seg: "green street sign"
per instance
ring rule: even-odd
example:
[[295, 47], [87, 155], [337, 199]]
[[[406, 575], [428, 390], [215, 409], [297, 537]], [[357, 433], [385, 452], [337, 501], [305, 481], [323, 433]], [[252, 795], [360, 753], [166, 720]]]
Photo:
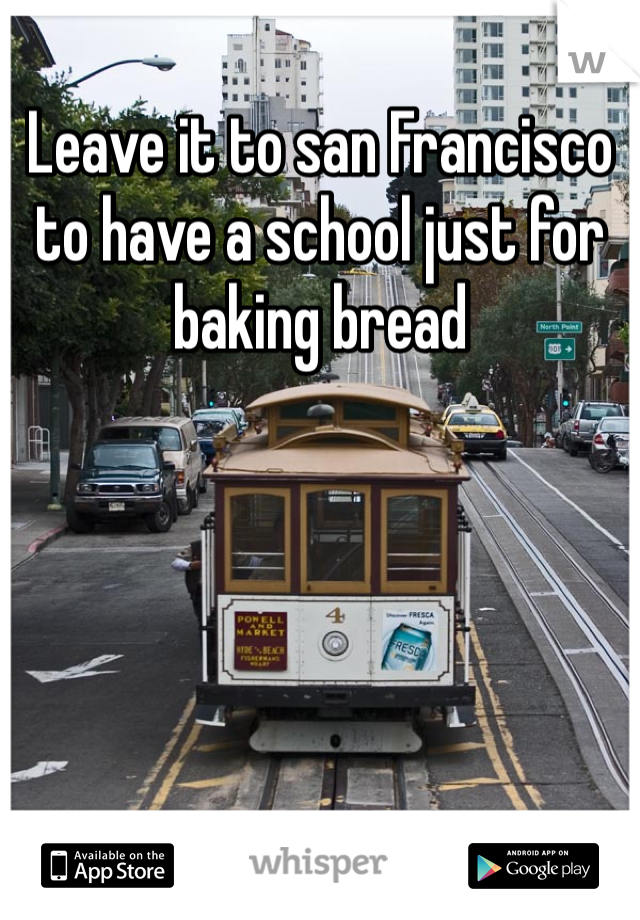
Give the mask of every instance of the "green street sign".
[[574, 361], [576, 356], [575, 351], [575, 338], [548, 338], [544, 340], [544, 360], [551, 361], [555, 360], [560, 361]]
[[536, 321], [536, 333], [582, 333], [583, 329], [583, 325], [582, 321]]

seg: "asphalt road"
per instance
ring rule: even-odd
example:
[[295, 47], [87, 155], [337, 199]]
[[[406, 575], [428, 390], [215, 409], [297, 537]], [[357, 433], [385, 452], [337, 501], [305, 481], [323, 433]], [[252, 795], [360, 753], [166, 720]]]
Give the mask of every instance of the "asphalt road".
[[[203, 517], [212, 504], [207, 495], [190, 517], [180, 517], [169, 534], [151, 535], [143, 525], [99, 527], [90, 535], [67, 534], [13, 571], [13, 753], [12, 770], [20, 774], [44, 762], [65, 766], [48, 775], [12, 784], [14, 809], [239, 808], [247, 797], [247, 785], [254, 781], [262, 756], [251, 753], [247, 743], [252, 714], [242, 713], [224, 730], [194, 727], [189, 706], [199, 669], [199, 643], [192, 608], [181, 576], [169, 567], [176, 551], [196, 535]], [[413, 758], [413, 770], [421, 770], [432, 791], [432, 806], [440, 809], [505, 808], [601, 809], [611, 807], [593, 783], [576, 742], [568, 712], [544, 662], [480, 542], [474, 536], [472, 609], [475, 627], [471, 650], [481, 703], [479, 724], [469, 729], [447, 730], [437, 724], [427, 729], [427, 751]], [[628, 557], [588, 519], [544, 483], [551, 484], [626, 546], [628, 523], [628, 474], [616, 471], [604, 477], [593, 472], [583, 457], [573, 458], [559, 451], [518, 450], [501, 467], [619, 594], [628, 581]], [[64, 672], [75, 667], [82, 676], [60, 675], [45, 683], [28, 672]], [[308, 759], [300, 759], [301, 778]]]

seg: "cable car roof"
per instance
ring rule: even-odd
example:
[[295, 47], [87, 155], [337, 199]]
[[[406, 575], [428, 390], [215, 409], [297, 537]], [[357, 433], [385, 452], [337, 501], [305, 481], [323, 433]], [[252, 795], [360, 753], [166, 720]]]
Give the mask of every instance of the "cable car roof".
[[409, 391], [398, 387], [355, 383], [332, 382], [334, 383], [317, 383], [282, 389], [264, 395], [255, 400], [247, 407], [247, 411], [254, 411], [283, 404], [314, 399], [329, 403], [332, 398], [363, 400], [369, 400], [380, 403], [424, 411], [429, 411], [430, 407], [424, 400]]

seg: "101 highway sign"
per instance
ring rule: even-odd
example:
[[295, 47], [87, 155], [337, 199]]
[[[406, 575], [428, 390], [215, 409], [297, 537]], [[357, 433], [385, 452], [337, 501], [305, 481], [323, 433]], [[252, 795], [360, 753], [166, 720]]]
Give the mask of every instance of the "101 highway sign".
[[560, 361], [571, 361], [575, 360], [575, 338], [546, 338], [544, 341], [544, 360], [551, 361], [555, 360]]

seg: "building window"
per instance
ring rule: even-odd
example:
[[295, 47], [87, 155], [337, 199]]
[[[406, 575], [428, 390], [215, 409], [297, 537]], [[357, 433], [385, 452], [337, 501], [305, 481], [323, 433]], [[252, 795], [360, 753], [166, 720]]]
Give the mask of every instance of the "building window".
[[475, 64], [478, 60], [478, 51], [474, 48], [458, 48], [456, 52], [456, 64]]
[[462, 28], [456, 30], [456, 43], [476, 43], [476, 38], [477, 30], [468, 28]]
[[477, 49], [465, 49], [457, 49], [456, 54], [456, 63], [461, 64], [475, 64], [477, 61]]
[[491, 106], [489, 107], [483, 107], [483, 119], [487, 121], [495, 121], [500, 122], [504, 121], [504, 106]]
[[521, 115], [528, 115], [530, 111], [529, 107], [524, 107], [523, 106]]
[[469, 22], [474, 23], [477, 21], [477, 17], [473, 16], [459, 16], [461, 17], [457, 17], [457, 21], [460, 22]]
[[524, 54], [528, 55], [529, 53], [529, 45], [524, 43], [521, 47], [521, 53]]
[[482, 90], [482, 97], [483, 101], [504, 101], [504, 85], [483, 85]]
[[564, 197], [564, 192], [556, 192], [556, 197], [560, 200], [562, 200]]
[[597, 246], [597, 259], [598, 273], [597, 277], [600, 279], [607, 278], [609, 274], [609, 261], [603, 258], [604, 243]]
[[577, 187], [578, 181], [577, 177], [571, 177], [570, 180], [570, 186], [575, 187]]
[[504, 185], [504, 178], [498, 175], [490, 177], [484, 179], [485, 185]]
[[264, 59], [261, 58], [260, 61], [260, 66], [263, 67], [264, 67]]
[[569, 97], [572, 98], [577, 98], [577, 88], [575, 87], [570, 87], [569, 90]]
[[522, 34], [528, 34], [529, 32], [529, 24], [524, 22], [521, 26], [521, 30]]
[[302, 102], [306, 102], [307, 100], [307, 98], [305, 94], [301, 95], [301, 100]]
[[556, 108], [556, 117], [557, 119], [561, 119], [564, 117], [562, 108]]
[[485, 43], [483, 46], [483, 58], [504, 58], [504, 45], [501, 43]]
[[301, 61], [300, 64], [300, 69], [302, 70], [306, 70], [307, 68], [307, 62], [305, 61]]
[[559, 173], [556, 177], [556, 181], [559, 182], [563, 182], [564, 180], [564, 175], [561, 173]]
[[607, 120], [609, 124], [623, 124], [623, 125], [627, 123], [627, 114], [626, 110], [622, 109], [607, 109]]
[[228, 67], [228, 63], [225, 61], [223, 61], [222, 65], [222, 69], [227, 69]]
[[556, 87], [556, 98], [562, 98], [563, 96], [563, 87], [557, 86]]
[[570, 200], [576, 201], [578, 198], [578, 197], [577, 193], [570, 193]]
[[241, 43], [237, 43], [233, 45], [233, 50], [238, 51], [244, 50], [243, 49], [243, 44]]
[[570, 123], [575, 124], [577, 123], [577, 109], [574, 109], [570, 108], [569, 111], [569, 119]]
[[233, 94], [232, 97], [232, 101], [238, 101], [238, 94]]
[[458, 110], [456, 114], [457, 118], [457, 122], [461, 124], [477, 124], [477, 111], [469, 109], [467, 110]]
[[232, 84], [234, 85], [238, 85], [238, 79], [237, 77], [233, 77], [232, 80]]
[[625, 88], [607, 87], [607, 103], [627, 103], [627, 94]]
[[275, 61], [275, 67], [276, 69], [280, 69], [282, 67], [282, 63], [281, 59], [276, 58]]
[[477, 104], [477, 90], [473, 89], [458, 89], [457, 92], [457, 99], [458, 103], [463, 104]]
[[478, 182], [477, 177], [473, 176], [461, 176], [460, 179], [461, 184], [468, 185], [477, 186]]
[[529, 75], [530, 70], [529, 65], [526, 65], [522, 66], [522, 76], [524, 76], [528, 77]]
[[456, 82], [462, 84], [475, 84], [477, 81], [477, 69], [458, 69], [456, 72]]
[[228, 93], [224, 92], [223, 91], [222, 96], [223, 101], [228, 101]]
[[527, 86], [523, 86], [522, 89], [522, 96], [525, 97], [529, 97], [530, 95], [530, 88]]
[[485, 64], [483, 67], [483, 80], [504, 80], [504, 65], [494, 64]]
[[245, 77], [244, 80], [244, 85], [249, 85], [250, 83], [250, 78]]
[[275, 78], [275, 82], [280, 82], [280, 75], [276, 75]]
[[483, 36], [487, 38], [503, 38], [503, 22], [483, 22]]
[[268, 23], [267, 22], [264, 26], [264, 31], [270, 31], [270, 24]]
[[225, 86], [226, 86], [228, 82], [228, 78], [225, 74], [222, 78], [222, 85]]
[[289, 68], [291, 64], [291, 63], [290, 59], [286, 59], [285, 62], [285, 68]]
[[307, 85], [307, 81], [304, 79], [303, 79], [299, 82], [301, 82], [301, 86], [305, 86]]

